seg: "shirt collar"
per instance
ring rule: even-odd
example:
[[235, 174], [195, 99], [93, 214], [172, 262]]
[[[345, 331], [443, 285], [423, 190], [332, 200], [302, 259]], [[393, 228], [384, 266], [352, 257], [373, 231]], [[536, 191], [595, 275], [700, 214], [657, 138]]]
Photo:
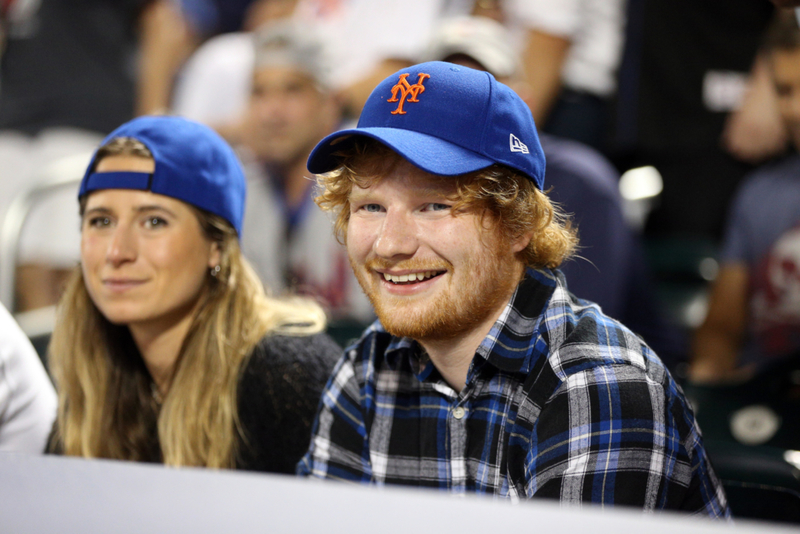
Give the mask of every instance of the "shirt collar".
[[549, 351], [548, 342], [542, 332], [542, 319], [561, 278], [563, 284], [563, 276], [557, 271], [528, 269], [523, 279], [517, 287], [509, 302], [492, 328], [479, 347], [476, 352], [494, 367], [509, 373], [529, 373], [540, 357], [546, 357]]
[[[407, 337], [400, 338], [392, 336], [389, 344], [386, 349], [384, 356], [389, 369], [398, 370], [403, 358], [407, 359], [410, 368], [414, 374], [420, 381], [424, 381], [430, 374], [433, 370], [433, 364], [419, 343], [412, 339]], [[381, 324], [379, 327], [381, 331], [385, 332]]]
[[[528, 374], [540, 357], [546, 357], [549, 350], [547, 341], [540, 331], [542, 318], [558, 285], [564, 285], [563, 276], [560, 272], [545, 269], [537, 270], [529, 268], [508, 303], [488, 334], [476, 351], [477, 356], [504, 372]], [[420, 380], [424, 380], [432, 370], [433, 366], [430, 361], [420, 357], [424, 353], [419, 344], [411, 338], [398, 338], [393, 336], [384, 353], [387, 365], [393, 370], [397, 369], [403, 357], [408, 358], [411, 368]], [[386, 332], [377, 320], [373, 328], [380, 332]], [[473, 372], [478, 366], [478, 361], [473, 362]]]

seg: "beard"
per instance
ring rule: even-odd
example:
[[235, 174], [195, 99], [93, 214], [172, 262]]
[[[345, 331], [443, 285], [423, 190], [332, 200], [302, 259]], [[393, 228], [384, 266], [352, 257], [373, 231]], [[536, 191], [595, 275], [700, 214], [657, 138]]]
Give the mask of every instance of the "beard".
[[[436, 262], [413, 260], [394, 263], [378, 258], [369, 259], [364, 265], [358, 265], [350, 258], [356, 278], [372, 304], [376, 314], [387, 332], [398, 337], [409, 337], [418, 341], [436, 341], [453, 339], [477, 327], [499, 311], [509, 300], [520, 279], [520, 263], [511, 252], [495, 245], [484, 250], [480, 257], [470, 259], [459, 266], [459, 282], [453, 282], [454, 267], [450, 262], [442, 261]], [[447, 281], [439, 280], [437, 284], [448, 284], [444, 287], [437, 287], [434, 295], [399, 296], [387, 294], [380, 289], [381, 283], [374, 274], [375, 269], [390, 269], [402, 270], [429, 271], [447, 271], [451, 275]]]

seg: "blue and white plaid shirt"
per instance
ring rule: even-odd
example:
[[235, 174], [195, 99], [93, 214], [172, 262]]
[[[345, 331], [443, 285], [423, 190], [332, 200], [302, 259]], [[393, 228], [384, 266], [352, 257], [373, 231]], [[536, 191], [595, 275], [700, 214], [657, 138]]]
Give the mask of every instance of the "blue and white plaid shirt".
[[637, 506], [646, 510], [675, 509], [716, 517], [729, 516], [725, 496], [706, 456], [697, 424], [683, 394], [666, 369], [644, 342], [615, 320], [603, 315], [597, 306], [570, 295], [560, 272], [529, 270], [505, 310], [477, 350], [461, 393], [452, 389], [413, 339], [391, 337], [378, 322], [369, 327], [360, 340], [345, 351], [324, 391], [309, 450], [298, 466], [298, 473], [341, 480], [441, 488], [457, 493], [475, 492], [513, 498], [546, 497], [566, 502]]

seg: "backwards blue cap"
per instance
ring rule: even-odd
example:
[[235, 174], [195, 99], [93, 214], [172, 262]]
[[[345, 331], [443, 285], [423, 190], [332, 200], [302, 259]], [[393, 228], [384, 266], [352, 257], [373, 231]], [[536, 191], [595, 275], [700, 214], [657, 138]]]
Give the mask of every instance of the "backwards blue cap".
[[378, 140], [421, 169], [432, 174], [451, 176], [476, 171], [494, 164], [501, 164], [519, 171], [532, 180], [541, 191], [544, 183], [545, 159], [530, 109], [515, 92], [488, 73], [443, 62], [427, 62], [403, 69], [385, 79], [373, 90], [364, 107], [356, 128], [339, 131], [324, 138], [311, 153], [308, 163], [309, 171], [317, 174], [331, 171], [341, 166], [333, 154], [353, 140], [353, 136], [364, 136]]
[[170, 116], [148, 116], [134, 119], [122, 125], [105, 138], [101, 147], [117, 137], [132, 137], [143, 143], [152, 153], [156, 168], [152, 174], [137, 172], [93, 172], [96, 152], [92, 159], [80, 185], [79, 197], [96, 190], [105, 189], [130, 189], [145, 190], [177, 199], [222, 217], [232, 225], [240, 236], [245, 204], [246, 186], [243, 170], [232, 148], [215, 132], [209, 127], [180, 117]]

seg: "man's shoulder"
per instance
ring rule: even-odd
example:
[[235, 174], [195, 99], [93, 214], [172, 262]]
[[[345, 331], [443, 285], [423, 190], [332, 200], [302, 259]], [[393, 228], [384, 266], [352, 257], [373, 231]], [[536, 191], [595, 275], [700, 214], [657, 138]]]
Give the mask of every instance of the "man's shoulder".
[[391, 345], [397, 345], [400, 341], [385, 330], [379, 320], [376, 320], [362, 332], [360, 337], [347, 346], [344, 351], [347, 359], [354, 363], [360, 361], [382, 359]]
[[331, 337], [324, 333], [320, 333], [305, 335], [286, 335], [273, 333], [265, 335], [253, 349], [248, 359], [246, 367], [243, 371], [245, 376], [276, 376], [284, 378], [297, 373], [306, 374], [311, 378], [325, 382], [334, 365], [341, 356], [341, 348]]
[[783, 214], [789, 218], [789, 222], [794, 222], [800, 193], [800, 154], [793, 154], [760, 167], [747, 175], [737, 190], [735, 198], [732, 204], [731, 213], [734, 221], [742, 220], [748, 221], [747, 225], [761, 228], [773, 228], [776, 224], [776, 214]]
[[663, 379], [664, 367], [655, 354], [643, 340], [619, 321], [603, 313], [600, 307], [593, 303], [576, 297], [567, 291], [565, 282], [560, 278], [550, 303], [543, 313], [541, 327], [548, 344], [548, 364], [562, 381], [566, 381], [569, 376], [587, 371], [601, 372], [601, 368], [626, 367], [635, 374], [648, 374], [657, 380]]
[[741, 191], [748, 193], [758, 191], [765, 188], [772, 188], [777, 184], [789, 180], [795, 181], [800, 185], [800, 180], [796, 179], [800, 173], [800, 154], [795, 153], [763, 165], [754, 170], [746, 176], [741, 187]]

